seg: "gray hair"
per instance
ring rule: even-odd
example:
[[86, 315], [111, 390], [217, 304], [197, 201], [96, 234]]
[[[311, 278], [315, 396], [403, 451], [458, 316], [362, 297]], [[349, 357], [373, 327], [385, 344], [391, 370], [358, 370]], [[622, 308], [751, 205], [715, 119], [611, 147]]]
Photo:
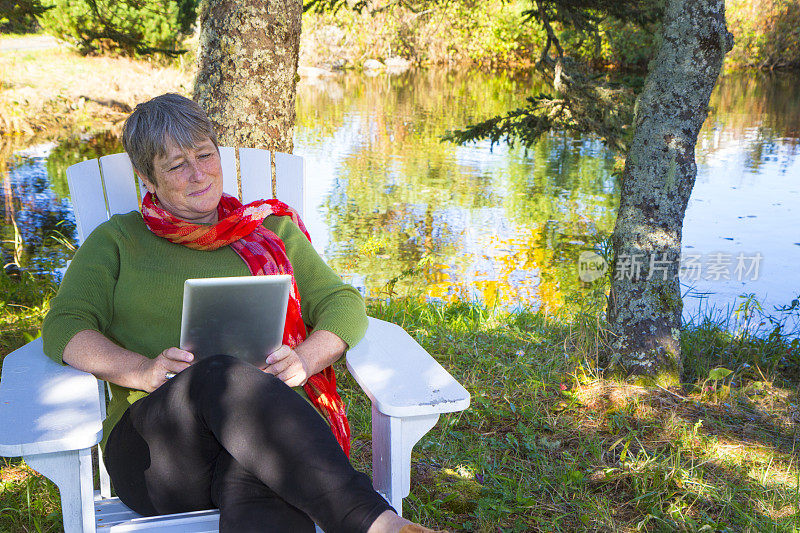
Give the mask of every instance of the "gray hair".
[[169, 139], [183, 149], [190, 148], [209, 138], [218, 149], [218, 142], [211, 123], [206, 114], [195, 101], [174, 93], [166, 93], [138, 105], [126, 120], [123, 127], [122, 144], [129, 157], [134, 168], [151, 182], [156, 183], [154, 176], [154, 162], [156, 157], [166, 156], [166, 144]]

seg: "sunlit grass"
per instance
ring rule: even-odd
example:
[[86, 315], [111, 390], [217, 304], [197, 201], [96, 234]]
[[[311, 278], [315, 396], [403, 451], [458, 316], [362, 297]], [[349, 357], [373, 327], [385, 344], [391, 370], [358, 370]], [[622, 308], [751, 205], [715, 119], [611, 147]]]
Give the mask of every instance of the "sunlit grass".
[[13, 40], [33, 36], [44, 35], [44, 32], [28, 33], [17, 33], [11, 32], [5, 33], [0, 33], [0, 41], [5, 40]]
[[25, 465], [23, 461], [0, 458], [0, 527], [0, 531], [18, 533], [36, 532], [41, 533], [62, 531], [59, 493], [54, 484]]
[[[414, 453], [414, 488], [407, 502], [415, 517], [437, 525], [463, 531], [520, 531], [631, 530], [792, 531], [800, 526], [800, 511], [797, 507], [799, 470], [796, 459], [797, 421], [796, 365], [775, 355], [791, 348], [790, 339], [735, 336], [706, 326], [685, 331], [683, 352], [694, 359], [688, 367], [693, 380], [680, 389], [643, 388], [601, 379], [593, 365], [606, 337], [599, 321], [579, 312], [565, 323], [533, 313], [494, 314], [473, 305], [459, 304], [442, 308], [409, 302], [375, 303], [370, 310], [372, 315], [401, 323], [474, 395], [471, 408], [462, 414], [445, 416]], [[722, 366], [734, 371], [723, 380], [709, 380], [707, 372]], [[461, 480], [436, 474], [444, 471], [471, 472]], [[478, 497], [457, 484], [467, 481], [478, 483]]]
[[[559, 319], [531, 311], [508, 314], [471, 304], [432, 305], [408, 300], [368, 301], [369, 315], [399, 323], [470, 391], [473, 403], [467, 411], [442, 416], [435, 429], [416, 446], [412, 458], [412, 493], [405, 501], [406, 515], [435, 527], [466, 531], [792, 531], [800, 529], [800, 468], [798, 464], [798, 369], [790, 339], [783, 336], [737, 335], [714, 329], [710, 323], [688, 327], [682, 338], [687, 367], [682, 388], [641, 387], [603, 379], [596, 366], [605, 338], [601, 321], [585, 312]], [[57, 524], [58, 501], [54, 486], [13, 461], [0, 469], [0, 509], [14, 509], [0, 520], [0, 530], [35, 531], [35, 524]], [[371, 470], [370, 403], [339, 362], [340, 389], [347, 404], [353, 432], [352, 461], [360, 470]], [[722, 367], [732, 372], [712, 373]]]
[[25, 134], [45, 138], [66, 138], [77, 133], [106, 130], [113, 127], [126, 117], [136, 103], [165, 92], [190, 93], [192, 71], [190, 60], [178, 60], [168, 65], [152, 61], [104, 56], [82, 56], [68, 47], [20, 50], [0, 50], [0, 78], [4, 82], [0, 97], [0, 132]]

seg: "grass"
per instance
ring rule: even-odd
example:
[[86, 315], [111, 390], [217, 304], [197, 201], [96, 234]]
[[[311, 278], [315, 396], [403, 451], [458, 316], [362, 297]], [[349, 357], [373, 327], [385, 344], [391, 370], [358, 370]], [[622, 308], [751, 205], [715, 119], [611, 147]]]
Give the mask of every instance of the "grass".
[[[55, 485], [28, 467], [18, 458], [0, 458], [0, 531], [5, 533], [58, 531], [61, 527], [61, 516], [59, 494]], [[38, 279], [25, 272], [10, 276], [0, 269], [0, 292], [3, 296], [0, 302], [0, 360], [7, 354], [38, 336], [42, 320], [46, 313], [48, 300], [54, 293], [54, 285], [50, 281]]]
[[[368, 302], [370, 315], [401, 324], [473, 394], [469, 410], [444, 416], [415, 449], [412, 458], [412, 493], [405, 501], [406, 515], [430, 525], [455, 531], [800, 531], [800, 469], [798, 465], [798, 371], [797, 342], [780, 334], [726, 333], [724, 321], [707, 319], [687, 326], [682, 341], [686, 362], [684, 386], [672, 389], [636, 387], [600, 378], [594, 368], [604, 340], [598, 321], [585, 314], [564, 321], [532, 312], [506, 314], [471, 304], [431, 305], [405, 300]], [[56, 531], [60, 528], [57, 490], [18, 460], [8, 460], [0, 465], [0, 531]], [[34, 333], [52, 289], [21, 279], [3, 281], [17, 284], [18, 305], [6, 306], [0, 343], [3, 355]], [[370, 471], [371, 458], [368, 402], [340, 363], [340, 387], [348, 405], [353, 431], [352, 460], [359, 469]]]
[[0, 302], [0, 358], [38, 336], [42, 320], [46, 313], [48, 301], [55, 292], [55, 286], [51, 281], [39, 279], [24, 271], [13, 275], [8, 275], [0, 269], [0, 292], [3, 296]]
[[135, 105], [165, 92], [191, 93], [192, 65], [179, 61], [164, 65], [154, 61], [102, 56], [83, 56], [65, 47], [43, 49], [0, 51], [0, 129], [0, 133], [59, 138], [86, 132], [119, 127]]
[[[574, 320], [570, 325], [532, 313], [503, 316], [464, 304], [441, 308], [406, 303], [374, 304], [370, 313], [402, 324], [461, 381], [473, 396], [472, 406], [465, 413], [445, 416], [414, 453], [414, 488], [407, 504], [415, 517], [458, 531], [698, 531], [791, 531], [800, 528], [798, 503], [797, 424], [800, 420], [796, 387], [797, 361], [782, 358], [792, 345], [784, 338], [736, 337], [709, 323], [684, 331], [683, 349], [696, 376], [681, 389], [642, 388], [604, 380], [588, 371], [601, 347], [590, 340], [602, 338], [591, 320]], [[723, 367], [735, 370], [724, 378], [709, 381], [707, 369]]]

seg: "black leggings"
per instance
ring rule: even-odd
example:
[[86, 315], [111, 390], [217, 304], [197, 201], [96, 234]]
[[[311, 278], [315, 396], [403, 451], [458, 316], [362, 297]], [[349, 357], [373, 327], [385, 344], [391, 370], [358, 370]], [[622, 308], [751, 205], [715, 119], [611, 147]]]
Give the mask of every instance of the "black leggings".
[[107, 467], [117, 494], [126, 505], [142, 515], [166, 514], [214, 508], [220, 508], [220, 532], [314, 532], [314, 521], [327, 533], [346, 532], [365, 532], [378, 516], [392, 507], [372, 487], [368, 476], [353, 469], [325, 422], [307, 401], [277, 378], [233, 357], [215, 356], [196, 363], [129, 408], [111, 432], [106, 448]]

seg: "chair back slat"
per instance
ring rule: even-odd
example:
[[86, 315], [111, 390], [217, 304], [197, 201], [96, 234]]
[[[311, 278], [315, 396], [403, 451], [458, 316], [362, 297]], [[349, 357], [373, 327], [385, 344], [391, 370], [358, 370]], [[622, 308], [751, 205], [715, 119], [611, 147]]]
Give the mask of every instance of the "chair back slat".
[[236, 150], [232, 147], [219, 147], [219, 149], [223, 174], [223, 191], [228, 194], [237, 198], [240, 198], [238, 181], [236, 167]]
[[240, 148], [239, 153], [241, 182], [242, 184], [242, 202], [247, 203], [261, 199], [273, 198], [272, 188], [271, 156], [268, 150], [248, 148]]
[[130, 160], [125, 152], [101, 157], [99, 161], [108, 204], [108, 209], [111, 214], [123, 214], [139, 209], [136, 188], [136, 181]]
[[276, 152], [274, 155], [276, 168], [276, 192], [277, 198], [294, 208], [303, 218], [304, 214], [305, 183], [304, 162], [302, 157], [290, 154]]
[[78, 243], [82, 243], [95, 227], [108, 220], [108, 216], [99, 165], [97, 159], [92, 159], [70, 166], [66, 171], [71, 198], [77, 223]]
[[[78, 239], [81, 244], [92, 230], [114, 214], [123, 214], [139, 208], [139, 198], [143, 198], [147, 191], [135, 176], [128, 155], [124, 152], [86, 161], [70, 166], [67, 170], [68, 181], [78, 227]], [[245, 203], [264, 198], [272, 198], [271, 155], [268, 150], [243, 148], [239, 150], [240, 170], [242, 180], [240, 196], [236, 168], [236, 150], [232, 147], [219, 147], [223, 174], [223, 191], [240, 199]], [[275, 152], [277, 188], [277, 197], [294, 208], [303, 216], [304, 208], [304, 166], [302, 157]], [[137, 198], [137, 182], [139, 187], [139, 195]]]

